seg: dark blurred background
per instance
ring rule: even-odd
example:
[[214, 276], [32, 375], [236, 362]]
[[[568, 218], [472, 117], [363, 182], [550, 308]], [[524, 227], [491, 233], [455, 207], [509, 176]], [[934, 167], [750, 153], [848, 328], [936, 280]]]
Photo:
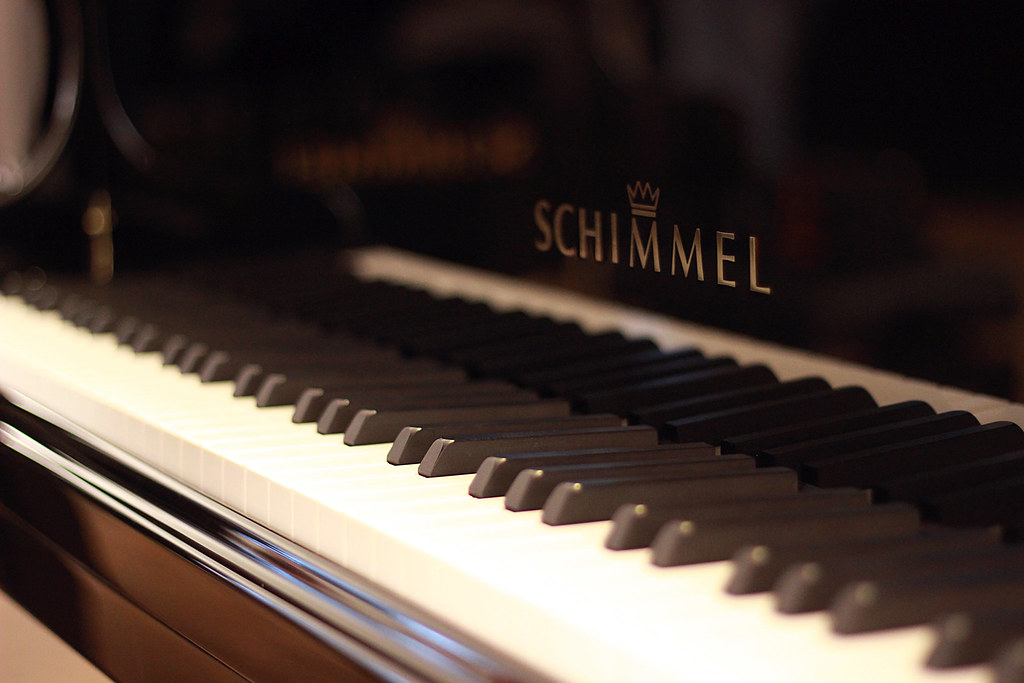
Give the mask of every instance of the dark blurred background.
[[[55, 103], [61, 54], [78, 33], [58, 31], [80, 10], [84, 60], [80, 103], [72, 135], [39, 185], [0, 205], [0, 257], [3, 269], [36, 262], [55, 269], [84, 270], [89, 252], [81, 215], [95, 189], [107, 189], [117, 217], [114, 239], [119, 268], [146, 268], [197, 257], [382, 243], [588, 291], [703, 322], [946, 383], [1020, 399], [1023, 363], [1018, 302], [1024, 258], [1024, 135], [1021, 131], [1024, 6], [996, 2], [752, 0], [433, 1], [219, 0], [62, 2], [44, 5], [49, 42], [35, 47], [51, 70], [36, 90]], [[542, 199], [628, 215], [624, 186], [639, 180], [660, 188], [663, 221], [759, 237], [768, 296], [641, 270], [536, 250], [533, 204]], [[0, 52], [0, 70], [26, 68]]]

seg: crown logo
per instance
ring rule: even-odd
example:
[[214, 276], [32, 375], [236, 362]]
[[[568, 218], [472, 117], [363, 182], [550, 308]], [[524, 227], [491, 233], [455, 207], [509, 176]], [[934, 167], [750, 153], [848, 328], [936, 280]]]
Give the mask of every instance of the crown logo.
[[642, 183], [638, 181], [632, 186], [626, 185], [627, 194], [631, 208], [632, 215], [655, 218], [660, 194], [660, 188], [655, 188], [652, 190], [650, 183]]

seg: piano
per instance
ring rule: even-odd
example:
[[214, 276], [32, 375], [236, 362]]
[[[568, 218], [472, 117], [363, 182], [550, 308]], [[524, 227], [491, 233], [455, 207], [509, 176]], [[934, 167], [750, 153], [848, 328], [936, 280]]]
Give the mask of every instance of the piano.
[[[27, 89], [50, 104], [36, 134], [20, 138], [26, 161], [4, 177], [0, 260], [0, 588], [115, 680], [487, 680], [496, 681], [745, 680], [1024, 681], [1023, 412], [1016, 383], [1013, 229], [955, 192], [984, 188], [1000, 197], [1019, 177], [1013, 142], [982, 148], [1005, 113], [977, 105], [978, 122], [947, 155], [929, 143], [946, 135], [941, 109], [914, 135], [869, 106], [839, 117], [835, 78], [845, 75], [892, 107], [913, 107], [935, 96], [930, 87], [908, 92], [854, 69], [881, 47], [906, 59], [894, 75], [924, 83], [934, 36], [892, 46], [877, 22], [906, 31], [918, 21], [960, 39], [973, 28], [1012, 32], [1014, 17], [971, 7], [894, 11], [885, 3], [804, 11], [701, 3], [298, 3], [295, 7], [202, 3], [25, 3], [24, 20], [49, 37], [51, 75]], [[68, 121], [57, 84], [68, 84], [78, 110]], [[953, 39], [942, 44], [950, 61], [975, 53]], [[972, 174], [962, 167], [976, 152], [988, 162]], [[779, 93], [765, 101], [747, 77]]]

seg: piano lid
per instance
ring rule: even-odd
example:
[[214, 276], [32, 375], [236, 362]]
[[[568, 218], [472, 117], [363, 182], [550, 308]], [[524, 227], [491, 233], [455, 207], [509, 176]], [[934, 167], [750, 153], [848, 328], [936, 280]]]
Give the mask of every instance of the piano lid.
[[[120, 268], [213, 254], [238, 255], [314, 243], [324, 249], [378, 241], [455, 261], [536, 278], [726, 328], [946, 383], [1019, 398], [1018, 303], [1022, 180], [1019, 85], [1023, 55], [1012, 47], [1024, 24], [1024, 12], [1007, 4], [762, 2], [592, 0], [335, 2], [325, 0], [138, 2], [111, 0], [82, 3], [87, 71], [75, 133], [60, 157], [50, 151], [45, 181], [3, 210], [0, 231], [5, 266], [21, 260], [75, 268], [87, 259], [80, 215], [96, 188], [108, 189], [117, 223], [113, 236]], [[78, 3], [23, 0], [15, 5], [45, 9], [51, 47], [69, 44], [67, 11]], [[45, 100], [56, 103], [61, 61], [51, 55]], [[20, 63], [5, 56], [0, 69], [9, 74]]]

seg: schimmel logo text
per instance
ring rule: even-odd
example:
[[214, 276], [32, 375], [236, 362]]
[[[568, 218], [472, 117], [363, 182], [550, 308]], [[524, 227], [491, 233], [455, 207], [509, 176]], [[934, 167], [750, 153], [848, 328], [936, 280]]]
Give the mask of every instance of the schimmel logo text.
[[745, 246], [734, 232], [715, 231], [713, 241], [698, 227], [682, 229], [675, 223], [670, 230], [664, 224], [659, 231], [657, 212], [661, 189], [638, 181], [626, 187], [631, 213], [628, 231], [621, 229], [617, 212], [595, 210], [567, 203], [556, 204], [548, 199], [538, 200], [534, 207], [534, 221], [538, 233], [533, 244], [539, 251], [546, 252], [555, 249], [565, 257], [616, 264], [625, 263], [630, 267], [704, 281], [711, 271], [717, 285], [735, 288], [744, 271], [747, 276], [745, 284], [751, 292], [769, 295], [772, 288], [759, 281], [759, 238], [748, 236]]

